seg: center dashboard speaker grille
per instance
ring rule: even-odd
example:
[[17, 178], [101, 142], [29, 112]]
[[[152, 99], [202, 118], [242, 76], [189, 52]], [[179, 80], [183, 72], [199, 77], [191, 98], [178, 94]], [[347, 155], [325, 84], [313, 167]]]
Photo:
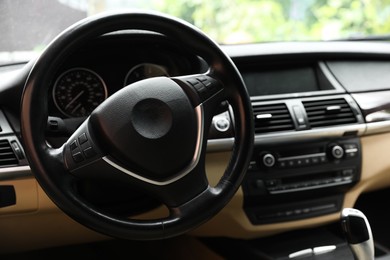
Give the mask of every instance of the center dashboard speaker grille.
[[357, 122], [357, 119], [351, 108], [347, 102], [344, 98], [339, 98], [335, 99], [318, 100], [310, 101], [302, 101], [304, 108], [305, 108], [309, 123], [312, 128], [319, 127], [339, 125], [355, 123]]
[[255, 133], [263, 133], [281, 131], [295, 130], [294, 124], [286, 104], [282, 103], [277, 103], [275, 104], [263, 104], [259, 105], [253, 104], [253, 109], [255, 125]]

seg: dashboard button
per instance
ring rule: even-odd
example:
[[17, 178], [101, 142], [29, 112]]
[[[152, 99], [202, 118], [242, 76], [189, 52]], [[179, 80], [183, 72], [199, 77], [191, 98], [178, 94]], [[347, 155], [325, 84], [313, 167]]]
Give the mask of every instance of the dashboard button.
[[254, 187], [258, 189], [260, 188], [264, 188], [264, 182], [262, 180], [258, 179], [254, 181]]
[[318, 164], [319, 162], [319, 158], [317, 157], [313, 157], [312, 156], [311, 161], [313, 164]]
[[23, 159], [25, 158], [23, 153], [18, 143], [14, 140], [15, 141], [11, 141], [11, 146], [13, 147], [14, 151], [18, 158], [19, 159]]
[[190, 79], [186, 81], [194, 87], [198, 85], [201, 85], [199, 81], [195, 79]]
[[88, 141], [88, 139], [85, 133], [81, 134], [78, 138], [79, 143], [82, 144]]
[[294, 214], [297, 215], [298, 215], [302, 214], [302, 210], [300, 209], [296, 209], [295, 211], [294, 209]]
[[295, 161], [293, 160], [288, 160], [288, 162], [287, 162], [289, 167], [291, 167], [295, 166]]
[[83, 150], [83, 152], [86, 158], [90, 158], [96, 155], [96, 154], [95, 150], [91, 147], [87, 147], [87, 148]]
[[345, 144], [344, 147], [345, 150], [356, 149], [357, 149], [357, 145], [355, 144]]
[[250, 161], [248, 168], [249, 171], [257, 170], [257, 165], [256, 161]]
[[207, 81], [207, 77], [205, 76], [201, 76], [197, 77], [197, 80], [201, 82], [206, 82]]
[[342, 170], [341, 175], [341, 176], [346, 177], [352, 176], [354, 174], [354, 170], [352, 169], [344, 169], [346, 170]]
[[272, 187], [277, 185], [278, 183], [278, 181], [276, 180], [266, 180], [265, 183], [266, 187]]
[[218, 118], [218, 119], [214, 121], [214, 125], [217, 130], [221, 132], [226, 132], [230, 127], [230, 123], [228, 119], [224, 117], [222, 117]]
[[71, 152], [72, 151], [78, 147], [77, 145], [77, 141], [75, 139], [72, 143], [71, 141], [70, 148]]
[[72, 153], [72, 157], [75, 162], [78, 163], [84, 160], [84, 158], [82, 154], [79, 150], [80, 149], [76, 149], [76, 152]]

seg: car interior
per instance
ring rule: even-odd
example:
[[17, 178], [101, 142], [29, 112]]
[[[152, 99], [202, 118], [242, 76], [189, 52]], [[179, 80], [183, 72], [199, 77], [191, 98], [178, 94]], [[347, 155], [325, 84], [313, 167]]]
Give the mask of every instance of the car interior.
[[35, 58], [29, 62], [0, 65], [0, 259], [87, 257], [93, 259], [157, 258], [170, 259], [390, 259], [390, 230], [387, 200], [390, 196], [390, 101], [390, 44], [384, 41], [279, 42], [219, 45], [197, 28], [175, 17], [153, 12], [124, 11], [99, 14], [77, 22], [61, 33]]

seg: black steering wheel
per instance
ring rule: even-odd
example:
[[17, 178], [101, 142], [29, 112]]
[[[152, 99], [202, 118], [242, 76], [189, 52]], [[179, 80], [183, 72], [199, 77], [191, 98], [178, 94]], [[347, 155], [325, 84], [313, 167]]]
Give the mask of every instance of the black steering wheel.
[[[242, 181], [251, 156], [254, 136], [251, 103], [241, 76], [231, 59], [221, 50], [219, 46], [196, 27], [172, 17], [157, 13], [132, 11], [133, 12], [106, 13], [87, 18], [70, 27], [53, 40], [36, 61], [28, 77], [22, 97], [21, 128], [25, 149], [32, 171], [40, 185], [57, 206], [78, 222], [98, 232], [118, 238], [143, 240], [166, 238], [182, 234], [203, 223], [219, 212], [235, 194]], [[46, 142], [45, 131], [48, 115], [48, 93], [55, 74], [67, 57], [83, 45], [104, 34], [127, 29], [152, 31], [164, 35], [204, 59], [210, 65], [207, 73], [170, 78], [162, 77], [143, 80], [125, 87], [111, 96], [98, 106], [61, 148], [53, 148]], [[169, 216], [151, 220], [133, 219], [127, 216], [117, 215], [103, 210], [80, 195], [76, 183], [81, 179], [96, 179], [108, 180], [139, 188], [158, 199], [169, 209]], [[234, 134], [235, 140], [231, 159], [222, 177], [216, 186], [210, 187], [205, 172], [205, 158], [208, 132], [214, 113], [222, 102], [228, 102], [234, 114]]]

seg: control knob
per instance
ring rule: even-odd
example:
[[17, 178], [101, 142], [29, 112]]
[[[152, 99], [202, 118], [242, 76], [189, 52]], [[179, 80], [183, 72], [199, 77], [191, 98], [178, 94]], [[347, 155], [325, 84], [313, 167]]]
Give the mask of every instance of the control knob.
[[274, 156], [270, 153], [265, 153], [267, 154], [264, 154], [262, 158], [262, 163], [263, 161], [264, 166], [269, 167], [269, 168], [274, 166], [276, 161]]
[[333, 158], [337, 159], [341, 159], [344, 155], [344, 150], [341, 146], [337, 145], [333, 145], [335, 146], [332, 146], [330, 151]]

